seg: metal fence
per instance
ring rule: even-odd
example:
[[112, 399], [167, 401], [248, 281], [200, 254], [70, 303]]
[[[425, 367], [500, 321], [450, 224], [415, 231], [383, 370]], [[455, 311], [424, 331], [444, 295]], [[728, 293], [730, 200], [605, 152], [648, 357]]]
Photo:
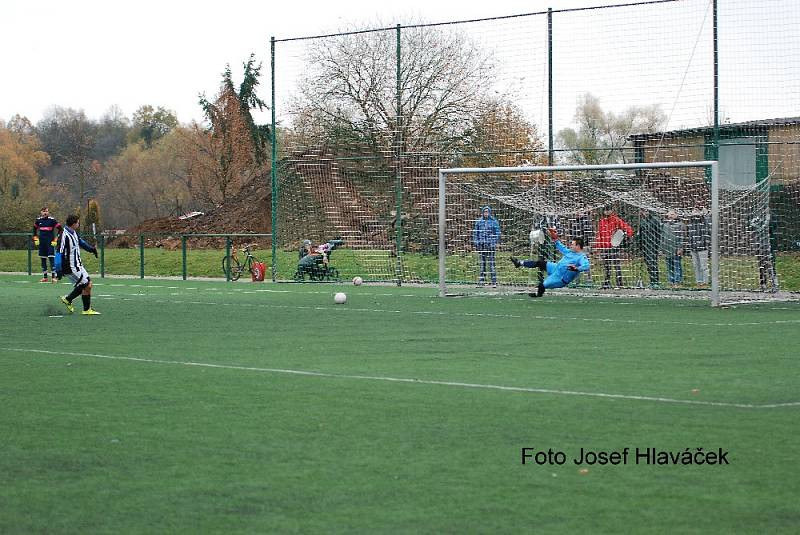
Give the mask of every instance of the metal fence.
[[792, 0], [749, 1], [667, 0], [579, 9], [554, 10], [477, 20], [401, 25], [298, 38], [271, 38], [272, 174], [272, 278], [288, 280], [293, 266], [280, 264], [279, 252], [292, 250], [303, 238], [319, 242], [338, 235], [366, 260], [381, 258], [362, 274], [368, 278], [401, 281], [425, 279], [408, 266], [417, 256], [436, 253], [436, 179], [439, 168], [526, 165], [721, 160], [721, 172], [741, 180], [735, 164], [751, 153], [755, 154], [744, 175], [753, 184], [768, 177], [773, 190], [772, 209], [781, 225], [779, 247], [791, 251], [799, 241], [797, 188], [800, 181], [800, 119], [796, 105], [800, 89], [800, 12]]

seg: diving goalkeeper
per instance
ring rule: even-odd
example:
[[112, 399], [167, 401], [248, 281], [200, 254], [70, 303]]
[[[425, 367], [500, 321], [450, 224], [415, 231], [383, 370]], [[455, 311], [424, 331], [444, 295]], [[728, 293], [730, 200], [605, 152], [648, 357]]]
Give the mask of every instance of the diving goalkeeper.
[[[568, 248], [561, 242], [555, 229], [551, 228], [548, 231], [555, 244], [556, 249], [561, 252], [563, 256], [557, 263], [546, 261], [541, 258], [535, 261], [531, 260], [520, 260], [512, 256], [511, 260], [515, 267], [539, 268], [540, 272], [540, 280], [536, 292], [529, 295], [532, 297], [540, 297], [544, 294], [546, 289], [559, 288], [565, 287], [577, 278], [583, 272], [587, 272], [590, 268], [590, 262], [583, 250], [584, 244], [581, 238], [572, 239]], [[547, 276], [543, 277], [545, 272]]]

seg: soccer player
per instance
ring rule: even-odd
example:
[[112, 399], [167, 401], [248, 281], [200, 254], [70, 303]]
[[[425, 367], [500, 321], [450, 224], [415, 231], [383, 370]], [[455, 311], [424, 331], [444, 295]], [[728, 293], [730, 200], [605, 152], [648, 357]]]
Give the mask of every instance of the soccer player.
[[61, 271], [75, 284], [71, 293], [60, 298], [61, 302], [65, 305], [70, 313], [75, 312], [72, 302], [77, 296], [81, 295], [83, 306], [83, 315], [97, 315], [101, 314], [91, 308], [91, 293], [92, 283], [81, 261], [81, 248], [90, 252], [97, 257], [97, 250], [79, 237], [77, 231], [80, 222], [78, 215], [68, 215], [66, 225], [62, 234], [59, 250], [62, 256]]
[[54, 254], [59, 232], [61, 226], [56, 219], [50, 216], [48, 207], [44, 206], [41, 210], [40, 215], [35, 221], [33, 231], [33, 241], [38, 250], [42, 268], [43, 275], [40, 282], [48, 282], [48, 258], [50, 263], [51, 281], [56, 283], [56, 276], [54, 262]]
[[569, 247], [565, 246], [559, 239], [556, 229], [550, 228], [548, 231], [555, 244], [557, 250], [561, 252], [563, 256], [558, 262], [550, 262], [543, 259], [535, 260], [520, 260], [512, 256], [511, 260], [515, 267], [539, 268], [541, 275], [547, 274], [539, 284], [535, 293], [530, 293], [530, 297], [540, 297], [544, 294], [546, 289], [559, 288], [565, 287], [577, 278], [581, 273], [586, 272], [590, 269], [590, 262], [583, 250], [584, 244], [582, 238], [571, 239]]

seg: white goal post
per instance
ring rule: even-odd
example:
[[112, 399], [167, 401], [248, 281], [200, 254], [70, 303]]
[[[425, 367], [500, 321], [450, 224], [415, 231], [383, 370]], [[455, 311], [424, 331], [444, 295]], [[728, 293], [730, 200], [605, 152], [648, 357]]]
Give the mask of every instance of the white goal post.
[[[439, 169], [438, 241], [438, 284], [440, 297], [448, 295], [448, 286], [467, 286], [476, 279], [453, 281], [448, 269], [448, 263], [474, 264], [474, 247], [470, 242], [470, 221], [475, 221], [481, 204], [487, 199], [499, 210], [513, 211], [514, 215], [502, 214], [498, 216], [500, 229], [505, 225], [520, 227], [519, 220], [525, 217], [565, 217], [573, 212], [588, 218], [596, 229], [598, 217], [613, 204], [617, 212], [621, 209], [632, 213], [671, 218], [689, 217], [688, 201], [681, 201], [682, 190], [689, 179], [673, 176], [685, 170], [694, 170], [693, 183], [703, 188], [704, 218], [710, 215], [709, 242], [710, 262], [706, 270], [710, 278], [710, 286], [691, 283], [691, 290], [705, 290], [692, 295], [710, 299], [712, 307], [721, 305], [720, 232], [721, 224], [719, 167], [717, 161], [664, 162], [598, 165], [568, 165]], [[497, 281], [487, 279], [485, 259], [482, 268], [467, 267], [466, 279], [480, 271], [480, 286], [514, 286], [519, 284], [498, 274]], [[739, 222], [729, 228], [741, 229], [740, 236], [730, 239], [735, 245], [738, 238], [748, 242], [753, 234], [744, 223]], [[740, 210], [735, 217], [753, 217], [755, 202], [750, 202], [748, 211]], [[659, 185], [671, 179], [676, 183], [667, 196]], [[498, 254], [514, 254], [514, 243], [498, 249]], [[749, 189], [742, 193], [730, 193], [733, 203], [751, 193]], [[604, 189], [591, 177], [604, 177], [611, 185]], [[575, 204], [569, 206], [559, 203], [565, 196], [577, 199]], [[626, 189], [615, 186], [614, 177], [620, 183], [632, 184]], [[494, 252], [492, 248], [492, 279], [495, 275]], [[505, 261], [500, 268], [512, 272]], [[458, 231], [453, 229], [458, 223], [463, 227]], [[747, 247], [747, 254], [752, 256], [752, 247]], [[668, 289], [673, 290], [678, 286], [672, 283]], [[454, 204], [461, 206], [458, 210], [451, 209]], [[627, 264], [633, 265], [634, 261], [628, 258]], [[568, 181], [570, 188], [563, 187]]]

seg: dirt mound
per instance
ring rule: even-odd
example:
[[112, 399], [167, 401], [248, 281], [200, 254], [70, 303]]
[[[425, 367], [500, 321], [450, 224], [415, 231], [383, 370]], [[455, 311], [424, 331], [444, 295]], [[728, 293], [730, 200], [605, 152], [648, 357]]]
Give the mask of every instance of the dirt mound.
[[[233, 233], [237, 234], [248, 233], [269, 234], [271, 230], [271, 187], [262, 177], [245, 186], [236, 196], [230, 198], [223, 204], [190, 219], [182, 220], [176, 217], [159, 218], [147, 220], [125, 231], [128, 236], [142, 234], [178, 235], [183, 234], [224, 234]], [[165, 238], [159, 241], [166, 242], [173, 238]], [[155, 237], [146, 239], [150, 241], [159, 238]]]

